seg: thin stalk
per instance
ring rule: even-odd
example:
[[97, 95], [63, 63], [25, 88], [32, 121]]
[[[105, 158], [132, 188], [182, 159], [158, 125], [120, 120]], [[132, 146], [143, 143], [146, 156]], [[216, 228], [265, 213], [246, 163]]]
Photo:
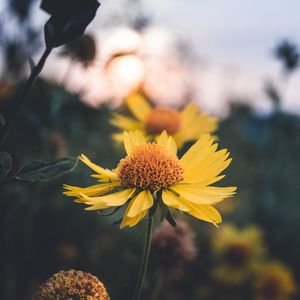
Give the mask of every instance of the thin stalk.
[[32, 71], [21, 92], [18, 101], [15, 106], [7, 121], [5, 126], [2, 131], [0, 138], [0, 149], [1, 149], [8, 134], [16, 117], [26, 98], [28, 94], [36, 79], [42, 70], [46, 60], [50, 53], [52, 49], [52, 48], [47, 47], [45, 50], [38, 63]]
[[139, 300], [141, 296], [143, 286], [147, 268], [148, 263], [149, 259], [150, 250], [152, 233], [153, 227], [153, 216], [148, 215], [148, 218], [146, 234], [145, 238], [144, 243], [143, 253], [140, 265], [139, 274], [136, 286], [134, 295], [133, 300]]
[[160, 269], [159, 273], [156, 278], [156, 282], [154, 286], [153, 293], [151, 299], [151, 300], [155, 300], [160, 299], [159, 297], [161, 293], [162, 287], [164, 286], [165, 276], [165, 272], [161, 270]]

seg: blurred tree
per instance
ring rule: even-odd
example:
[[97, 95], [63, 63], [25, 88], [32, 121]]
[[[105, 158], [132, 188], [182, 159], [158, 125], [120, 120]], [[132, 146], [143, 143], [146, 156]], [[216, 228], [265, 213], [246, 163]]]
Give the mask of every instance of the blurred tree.
[[0, 49], [4, 64], [1, 71], [2, 75], [0, 79], [0, 82], [17, 81], [23, 77], [25, 67], [27, 64], [28, 58], [34, 55], [39, 49], [41, 45], [39, 32], [32, 26], [31, 17], [32, 4], [37, 0], [9, 0], [8, 5], [2, 12], [2, 17], [0, 20]]
[[293, 43], [288, 40], [284, 40], [278, 44], [274, 51], [274, 54], [276, 58], [282, 62], [284, 70], [287, 74], [292, 73], [298, 66], [300, 57], [297, 45]]
[[267, 81], [265, 85], [265, 92], [266, 94], [272, 102], [276, 111], [278, 111], [280, 108], [281, 103], [282, 99], [280, 93], [278, 89], [274, 84], [272, 81]]
[[36, 0], [9, 0], [9, 4], [11, 9], [16, 16], [22, 21], [26, 20], [29, 16], [31, 7], [32, 5]]

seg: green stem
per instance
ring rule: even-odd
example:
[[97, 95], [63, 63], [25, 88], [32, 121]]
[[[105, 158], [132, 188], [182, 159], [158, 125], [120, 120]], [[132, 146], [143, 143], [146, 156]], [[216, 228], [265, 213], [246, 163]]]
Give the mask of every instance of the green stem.
[[164, 285], [165, 273], [164, 271], [160, 270], [158, 275], [156, 277], [156, 282], [154, 286], [153, 293], [151, 299], [151, 300], [155, 300], [160, 299], [159, 296], [160, 296], [163, 285]]
[[133, 299], [135, 300], [139, 300], [141, 296], [142, 289], [144, 282], [145, 277], [149, 258], [151, 242], [152, 231], [153, 227], [153, 216], [148, 215], [148, 218], [147, 229], [144, 244], [142, 259], [140, 265], [139, 274]]
[[1, 149], [8, 134], [17, 115], [17, 114], [21, 107], [36, 79], [42, 70], [46, 60], [50, 53], [52, 49], [52, 48], [47, 47], [45, 50], [38, 63], [32, 71], [22, 90], [19, 98], [18, 101], [15, 106], [6, 123], [5, 127], [4, 127], [0, 137], [0, 149]]

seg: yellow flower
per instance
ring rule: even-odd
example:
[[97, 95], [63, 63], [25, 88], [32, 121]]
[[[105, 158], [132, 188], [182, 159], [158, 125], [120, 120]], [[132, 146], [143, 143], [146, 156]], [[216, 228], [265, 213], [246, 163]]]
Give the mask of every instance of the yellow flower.
[[75, 197], [75, 201], [89, 206], [85, 210], [101, 210], [113, 207], [120, 207], [128, 203], [120, 228], [127, 226], [133, 227], [146, 216], [148, 210], [155, 211], [158, 206], [164, 211], [168, 212], [168, 207], [172, 207], [189, 214], [199, 219], [216, 224], [221, 222], [221, 217], [218, 211], [212, 206], [226, 198], [232, 196], [237, 188], [233, 187], [216, 187], [210, 185], [225, 177], [219, 175], [230, 163], [229, 154], [226, 149], [217, 151], [217, 145], [209, 135], [203, 135], [185, 154], [180, 160], [177, 156], [177, 147], [173, 139], [164, 132], [153, 142], [147, 142], [141, 131], [124, 132], [124, 144], [127, 156], [120, 161], [116, 169], [112, 170], [105, 169], [93, 163], [85, 156], [81, 154], [80, 160], [97, 173], [91, 176], [99, 180], [100, 184], [84, 188], [65, 185], [66, 195]]
[[261, 265], [260, 271], [257, 277], [255, 282], [256, 298], [258, 300], [285, 300], [290, 299], [290, 296], [295, 293], [297, 289], [295, 281], [291, 272], [286, 266], [281, 263], [277, 262], [273, 262], [267, 264]]
[[242, 283], [252, 275], [258, 265], [264, 257], [265, 251], [265, 247], [263, 241], [262, 231], [256, 226], [250, 226], [243, 229], [239, 229], [229, 224], [225, 224], [217, 233], [212, 242], [213, 250], [214, 254], [219, 258], [220, 264], [215, 267], [213, 271], [213, 277], [219, 281], [226, 285], [238, 285]]
[[[123, 131], [141, 130], [145, 133], [147, 137], [154, 137], [160, 134], [165, 130], [169, 135], [173, 136], [174, 140], [180, 149], [186, 141], [197, 140], [202, 134], [214, 132], [217, 128], [218, 124], [216, 119], [208, 115], [200, 113], [198, 108], [195, 104], [190, 103], [181, 111], [173, 109], [160, 107], [153, 107], [146, 101], [144, 97], [139, 94], [135, 94], [127, 98], [127, 105], [134, 118], [128, 117], [121, 114], [115, 114], [111, 121], [112, 124]], [[122, 141], [122, 133], [118, 133], [114, 135], [114, 139], [118, 141]]]

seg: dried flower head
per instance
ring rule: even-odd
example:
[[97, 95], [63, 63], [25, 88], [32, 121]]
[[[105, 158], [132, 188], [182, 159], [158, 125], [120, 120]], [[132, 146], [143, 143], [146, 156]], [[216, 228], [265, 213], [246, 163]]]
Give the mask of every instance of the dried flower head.
[[152, 245], [153, 253], [161, 265], [168, 267], [179, 267], [188, 262], [193, 260], [196, 257], [197, 251], [195, 243], [195, 234], [192, 228], [184, 221], [180, 220], [175, 228], [165, 221], [154, 231], [152, 239]]
[[33, 299], [36, 300], [64, 300], [68, 299], [87, 300], [108, 300], [110, 299], [104, 286], [97, 278], [89, 273], [73, 270], [67, 271], [61, 271], [55, 274], [39, 287]]
[[[174, 138], [175, 141], [179, 148], [183, 146], [183, 144], [189, 141], [197, 140], [202, 134], [214, 132], [217, 128], [217, 120], [209, 115], [200, 112], [196, 104], [190, 103], [181, 110], [177, 110], [163, 107], [152, 107], [142, 95], [138, 94], [135, 94], [128, 97], [126, 103], [130, 111], [134, 117], [128, 117], [121, 114], [115, 114], [111, 121], [114, 126], [122, 130], [142, 130], [147, 137], [152, 138], [160, 134], [165, 131]], [[120, 133], [116, 133], [113, 138], [118, 141], [121, 141], [122, 137]]]
[[262, 265], [259, 272], [255, 282], [255, 287], [257, 296], [256, 299], [261, 300], [286, 300], [290, 298], [296, 291], [296, 284], [292, 274], [290, 270], [286, 266], [278, 262], [274, 262]]

